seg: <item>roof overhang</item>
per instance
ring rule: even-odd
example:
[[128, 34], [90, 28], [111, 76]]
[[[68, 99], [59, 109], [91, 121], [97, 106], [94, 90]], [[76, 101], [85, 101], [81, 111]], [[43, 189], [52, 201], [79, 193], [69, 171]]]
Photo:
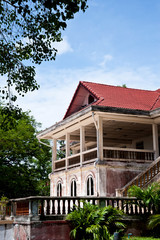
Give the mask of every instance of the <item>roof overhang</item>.
[[139, 115], [150, 116], [150, 111], [139, 110], [135, 109], [126, 109], [122, 108], [110, 107], [102, 106], [92, 105], [92, 111], [99, 111], [104, 112], [117, 113], [124, 114]]
[[78, 112], [75, 113], [63, 120], [40, 132], [37, 134], [37, 138], [40, 139], [52, 139], [53, 134], [58, 131], [60, 131], [67, 127], [68, 126], [72, 125], [79, 121], [81, 121], [84, 119], [88, 118], [92, 116], [92, 112], [99, 113], [97, 112], [105, 113], [125, 115], [130, 115], [135, 116], [152, 118], [157, 117], [159, 120], [160, 118], [160, 109], [155, 110], [151, 111], [147, 111], [134, 109], [127, 109], [111, 107], [99, 106], [93, 105], [89, 105], [91, 106], [86, 107]]
[[[90, 113], [91, 115], [92, 111], [92, 106], [89, 106], [85, 108], [78, 112], [73, 114], [61, 121], [42, 131], [37, 134], [37, 138], [40, 139], [49, 139], [47, 136], [47, 138], [45, 137], [49, 134], [48, 133], [54, 132], [57, 128], [65, 126], [65, 125], [75, 121], [76, 120], [78, 119], [76, 118], [83, 118], [86, 114]], [[52, 138], [53, 137], [49, 138], [52, 139]]]

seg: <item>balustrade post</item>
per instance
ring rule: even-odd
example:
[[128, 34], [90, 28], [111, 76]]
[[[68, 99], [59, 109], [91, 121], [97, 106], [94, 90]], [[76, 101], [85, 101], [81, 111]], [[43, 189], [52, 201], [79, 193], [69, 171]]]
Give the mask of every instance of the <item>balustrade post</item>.
[[15, 215], [16, 215], [15, 206], [15, 202], [11, 202], [11, 219], [12, 221]]
[[38, 200], [29, 200], [29, 221], [34, 221], [32, 220], [36, 221], [34, 220], [39, 220], [38, 211]]
[[131, 199], [130, 204], [130, 214], [133, 215], [133, 201]]
[[32, 202], [33, 201], [29, 200], [29, 218], [33, 217], [32, 216]]
[[29, 217], [28, 215], [29, 219], [29, 222], [31, 222], [32, 218], [32, 201], [30, 199], [28, 204], [29, 210]]

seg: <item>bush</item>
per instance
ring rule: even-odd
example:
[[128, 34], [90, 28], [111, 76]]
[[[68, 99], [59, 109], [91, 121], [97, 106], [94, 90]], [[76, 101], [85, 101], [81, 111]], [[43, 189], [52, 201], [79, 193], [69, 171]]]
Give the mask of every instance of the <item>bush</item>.
[[0, 220], [4, 220], [5, 218], [6, 212], [6, 208], [8, 201], [7, 197], [3, 196], [2, 196], [0, 200]]
[[66, 219], [70, 221], [73, 227], [70, 234], [73, 239], [82, 240], [107, 240], [111, 239], [112, 230], [119, 230], [125, 227], [123, 223], [117, 221], [117, 218], [122, 218], [122, 212], [110, 206], [104, 207], [103, 208], [98, 206], [99, 205], [93, 205], [89, 203], [85, 202], [83, 202], [83, 207], [79, 206], [74, 206], [74, 210], [70, 213], [67, 215]]

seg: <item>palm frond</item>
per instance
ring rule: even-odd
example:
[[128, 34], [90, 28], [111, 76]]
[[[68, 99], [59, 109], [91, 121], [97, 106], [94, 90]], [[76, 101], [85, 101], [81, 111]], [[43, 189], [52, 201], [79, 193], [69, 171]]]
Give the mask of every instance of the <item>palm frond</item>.
[[148, 227], [149, 229], [153, 229], [154, 228], [158, 225], [160, 224], [160, 214], [155, 214], [157, 215], [153, 215], [149, 218]]

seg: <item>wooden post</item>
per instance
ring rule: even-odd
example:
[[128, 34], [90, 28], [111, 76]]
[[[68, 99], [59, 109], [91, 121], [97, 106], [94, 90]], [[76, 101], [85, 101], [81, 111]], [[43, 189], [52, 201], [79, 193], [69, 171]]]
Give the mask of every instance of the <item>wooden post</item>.
[[83, 152], [85, 149], [85, 128], [86, 127], [82, 126], [80, 128], [80, 166], [82, 166], [84, 157]]
[[67, 171], [68, 163], [68, 156], [70, 156], [70, 134], [68, 133], [66, 133], [66, 169]]
[[98, 157], [99, 160], [103, 160], [103, 121], [101, 117], [99, 117], [98, 120], [98, 126], [97, 141], [98, 141], [97, 143], [98, 153], [97, 151]]
[[55, 162], [57, 158], [57, 141], [54, 137], [53, 141], [52, 154], [52, 173], [55, 169]]
[[155, 153], [155, 158], [156, 160], [159, 155], [158, 137], [158, 129], [157, 124], [152, 124], [152, 128], [153, 140], [153, 149]]

